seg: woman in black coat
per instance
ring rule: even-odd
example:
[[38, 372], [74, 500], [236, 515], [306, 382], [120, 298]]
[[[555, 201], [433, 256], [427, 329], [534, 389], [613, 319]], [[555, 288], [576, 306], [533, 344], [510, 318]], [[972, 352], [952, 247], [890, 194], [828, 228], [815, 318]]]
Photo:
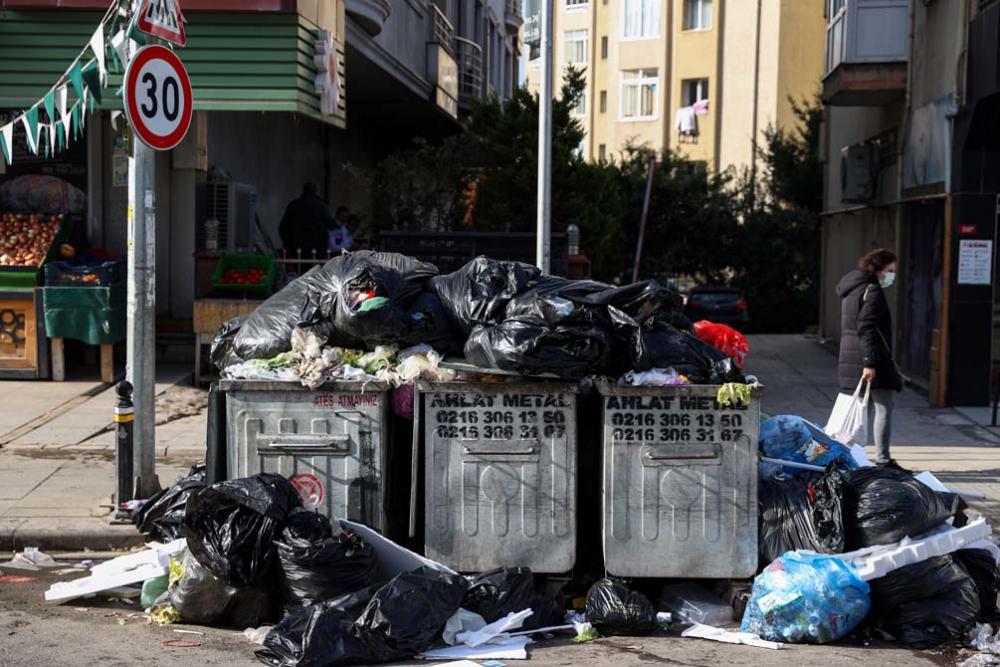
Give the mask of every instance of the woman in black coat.
[[835, 289], [842, 300], [842, 322], [839, 361], [839, 382], [841, 393], [853, 394], [862, 378], [871, 383], [871, 399], [869, 403], [869, 442], [874, 439], [878, 467], [900, 468], [890, 455], [891, 422], [895, 394], [903, 389], [903, 378], [893, 358], [891, 316], [884, 290], [892, 285], [895, 279], [897, 256], [889, 249], [878, 249], [870, 252], [859, 260], [858, 268], [845, 275]]

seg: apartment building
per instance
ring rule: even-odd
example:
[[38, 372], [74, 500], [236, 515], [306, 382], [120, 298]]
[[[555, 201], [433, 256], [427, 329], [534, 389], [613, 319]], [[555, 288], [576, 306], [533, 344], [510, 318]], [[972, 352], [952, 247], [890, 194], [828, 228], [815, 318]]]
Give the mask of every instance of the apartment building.
[[1000, 291], [995, 289], [1000, 207], [1000, 94], [1000, 1], [827, 0], [827, 52], [823, 90], [825, 108], [823, 154], [826, 164], [823, 223], [821, 334], [834, 339], [840, 336], [840, 302], [834, 286], [865, 252], [878, 247], [892, 248], [899, 257], [898, 282], [886, 293], [893, 311], [895, 359], [913, 385], [925, 389], [931, 406], [986, 406], [997, 387], [996, 369], [1000, 366]]
[[[754, 142], [769, 125], [792, 127], [793, 117], [789, 96], [799, 100], [817, 95], [823, 70], [824, 13], [822, 0], [555, 0], [553, 62], [556, 90], [568, 65], [586, 70], [587, 93], [575, 110], [587, 132], [580, 152], [591, 160], [616, 158], [629, 142], [655, 148], [668, 147], [720, 168], [750, 166], [754, 159]], [[541, 59], [527, 62], [527, 85], [537, 90]]]

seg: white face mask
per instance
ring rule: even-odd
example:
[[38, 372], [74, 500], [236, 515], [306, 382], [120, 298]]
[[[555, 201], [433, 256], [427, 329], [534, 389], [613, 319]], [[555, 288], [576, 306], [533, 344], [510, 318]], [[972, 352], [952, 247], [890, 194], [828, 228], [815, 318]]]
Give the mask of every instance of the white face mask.
[[887, 288], [893, 285], [895, 280], [896, 273], [892, 271], [885, 273], [883, 278], [878, 282], [882, 288]]

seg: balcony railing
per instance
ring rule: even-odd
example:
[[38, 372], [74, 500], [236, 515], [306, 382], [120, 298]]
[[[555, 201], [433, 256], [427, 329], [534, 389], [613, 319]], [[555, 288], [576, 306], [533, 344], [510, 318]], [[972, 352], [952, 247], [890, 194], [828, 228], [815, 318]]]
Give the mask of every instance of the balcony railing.
[[507, 27], [514, 30], [518, 29], [523, 23], [522, 6], [522, 0], [507, 0], [506, 4], [505, 21]]
[[459, 76], [458, 82], [459, 104], [467, 109], [473, 100], [482, 98], [483, 92], [482, 48], [476, 42], [457, 36], [454, 40]]
[[436, 5], [432, 5], [433, 13], [433, 20], [431, 23], [431, 33], [429, 41], [437, 44], [441, 46], [451, 54], [454, 55], [454, 49], [455, 31], [453, 26], [446, 16]]

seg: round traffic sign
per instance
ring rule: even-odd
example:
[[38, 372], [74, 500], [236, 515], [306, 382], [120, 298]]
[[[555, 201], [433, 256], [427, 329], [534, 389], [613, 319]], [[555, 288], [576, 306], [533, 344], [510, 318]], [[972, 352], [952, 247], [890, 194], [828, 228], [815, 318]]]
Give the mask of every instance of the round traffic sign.
[[192, 119], [193, 101], [190, 79], [181, 61], [173, 51], [161, 45], [148, 45], [139, 49], [130, 60], [125, 74], [124, 103], [127, 119], [135, 134], [146, 144], [155, 150], [168, 150], [179, 144], [188, 130]]

